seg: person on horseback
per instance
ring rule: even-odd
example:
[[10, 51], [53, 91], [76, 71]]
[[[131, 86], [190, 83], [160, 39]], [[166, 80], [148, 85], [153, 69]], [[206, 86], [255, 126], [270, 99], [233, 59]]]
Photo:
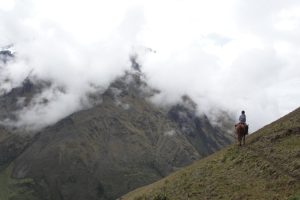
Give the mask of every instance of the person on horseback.
[[245, 111], [242, 111], [240, 116], [239, 117], [239, 123], [235, 124], [235, 132], [237, 137], [236, 138], [238, 142], [239, 147], [240, 146], [245, 145], [246, 136], [248, 133], [248, 125], [246, 123], [246, 118]]
[[246, 123], [246, 117], [244, 109], [242, 112], [241, 110], [241, 115], [239, 117], [239, 123], [243, 124], [244, 125], [246, 130], [246, 134], [248, 134], [248, 125]]
[[242, 123], [246, 123], [246, 118], [245, 111], [241, 111], [241, 114], [239, 118], [239, 122]]

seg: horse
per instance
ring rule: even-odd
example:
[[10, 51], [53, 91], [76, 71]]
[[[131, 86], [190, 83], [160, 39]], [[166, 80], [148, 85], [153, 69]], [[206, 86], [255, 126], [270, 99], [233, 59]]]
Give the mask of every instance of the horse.
[[246, 125], [242, 123], [239, 123], [235, 125], [235, 134], [237, 135], [237, 139], [240, 147], [241, 145], [242, 147], [242, 142], [244, 146], [245, 144], [245, 140], [247, 132], [246, 129]]

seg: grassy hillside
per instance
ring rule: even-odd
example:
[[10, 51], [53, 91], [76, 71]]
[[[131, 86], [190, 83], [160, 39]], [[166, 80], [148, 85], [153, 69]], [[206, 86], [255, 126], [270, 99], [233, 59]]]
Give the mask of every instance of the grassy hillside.
[[4, 200], [8, 199], [15, 200], [36, 200], [38, 199], [34, 194], [32, 190], [30, 189], [34, 183], [32, 179], [22, 179], [20, 180], [16, 179], [12, 179], [10, 176], [12, 170], [12, 166], [8, 166], [5, 170], [1, 171], [0, 176], [0, 200]]
[[122, 200], [177, 200], [222, 199], [286, 199], [293, 200], [300, 199], [300, 107], [298, 109], [284, 117], [270, 124], [248, 137], [246, 141], [246, 146], [240, 147], [232, 145], [208, 157], [197, 162], [192, 165], [174, 173], [167, 177], [153, 184], [138, 189], [122, 197]]

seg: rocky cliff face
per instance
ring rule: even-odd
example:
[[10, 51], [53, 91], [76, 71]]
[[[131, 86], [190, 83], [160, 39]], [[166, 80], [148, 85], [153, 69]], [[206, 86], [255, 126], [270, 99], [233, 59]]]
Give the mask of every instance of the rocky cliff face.
[[[104, 93], [91, 95], [90, 99], [97, 103], [87, 109], [76, 112], [53, 125], [40, 130], [35, 136], [27, 136], [10, 134], [6, 129], [0, 129], [0, 150], [2, 149], [0, 156], [0, 179], [9, 173], [10, 181], [3, 185], [7, 194], [4, 199], [17, 199], [21, 197], [29, 199], [73, 200], [114, 199], [135, 188], [155, 181], [167, 175], [171, 172], [213, 152], [232, 142], [232, 137], [211, 124], [206, 116], [199, 117], [195, 113], [196, 105], [187, 97], [183, 97], [182, 102], [167, 109], [158, 107], [146, 99], [159, 91], [148, 87], [139, 70], [129, 72], [126, 72], [124, 76], [115, 81]], [[20, 88], [16, 88], [9, 93], [4, 95], [0, 99], [1, 118], [11, 117], [12, 111], [18, 109], [18, 97], [25, 97], [25, 103], [30, 101], [31, 97], [40, 92], [48, 84], [36, 85], [28, 80]]]

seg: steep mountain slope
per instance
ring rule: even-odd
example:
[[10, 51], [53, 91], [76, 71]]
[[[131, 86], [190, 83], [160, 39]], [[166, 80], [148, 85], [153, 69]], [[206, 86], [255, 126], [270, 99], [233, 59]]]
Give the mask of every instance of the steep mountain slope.
[[[206, 117], [197, 117], [194, 110], [187, 107], [185, 99], [182, 103], [168, 109], [160, 108], [149, 102], [147, 98], [157, 92], [147, 86], [140, 73], [136, 72], [128, 72], [117, 80], [102, 94], [93, 94], [90, 98], [96, 103], [88, 109], [79, 111], [69, 116], [55, 124], [40, 131], [34, 136], [22, 136], [9, 133], [6, 129], [0, 130], [0, 138], [4, 138], [0, 143], [0, 149], [7, 149], [12, 146], [9, 152], [3, 151], [0, 155], [0, 159], [2, 168], [0, 172], [0, 185], [2, 190], [0, 194], [0, 200], [15, 199], [49, 199], [53, 200], [68, 199], [73, 200], [114, 199], [138, 187], [160, 179], [179, 168], [190, 164], [195, 160], [207, 155], [228, 144], [232, 141], [231, 137], [210, 123]], [[28, 92], [23, 92], [25, 86], [32, 82], [24, 82], [23, 87], [15, 89], [0, 99], [0, 105], [6, 109], [7, 117], [10, 113], [7, 104], [11, 105], [12, 110], [16, 109], [19, 96], [30, 94], [26, 99], [30, 100], [32, 96], [39, 92], [43, 87], [30, 86]], [[184, 129], [183, 124], [190, 126], [188, 130]], [[209, 144], [200, 148], [197, 145]], [[19, 140], [24, 141], [18, 144]]]
[[[232, 142], [232, 138], [230, 134], [224, 134], [226, 127], [222, 126], [223, 130], [222, 130], [215, 126], [213, 126], [205, 115], [201, 117], [197, 116], [195, 112], [197, 106], [188, 96], [182, 96], [182, 104], [178, 104], [170, 108], [168, 112], [168, 117], [179, 126], [179, 128], [186, 137], [190, 143], [194, 146], [200, 155], [206, 156], [214, 152]], [[233, 124], [232, 120], [230, 124]]]
[[179, 199], [260, 199], [300, 199], [300, 107], [297, 110], [263, 128], [250, 136], [247, 140], [246, 146], [240, 147], [233, 145], [210, 156], [197, 162], [192, 165], [174, 173], [167, 177], [153, 184], [136, 190], [128, 194], [120, 199], [125, 200], [129, 199], [136, 200], [165, 200], [170, 199], [174, 200]]
[[0, 126], [0, 170], [4, 168], [25, 150], [27, 146], [29, 146], [32, 139], [30, 136], [22, 136], [15, 134], [10, 133], [10, 132], [3, 127]]

